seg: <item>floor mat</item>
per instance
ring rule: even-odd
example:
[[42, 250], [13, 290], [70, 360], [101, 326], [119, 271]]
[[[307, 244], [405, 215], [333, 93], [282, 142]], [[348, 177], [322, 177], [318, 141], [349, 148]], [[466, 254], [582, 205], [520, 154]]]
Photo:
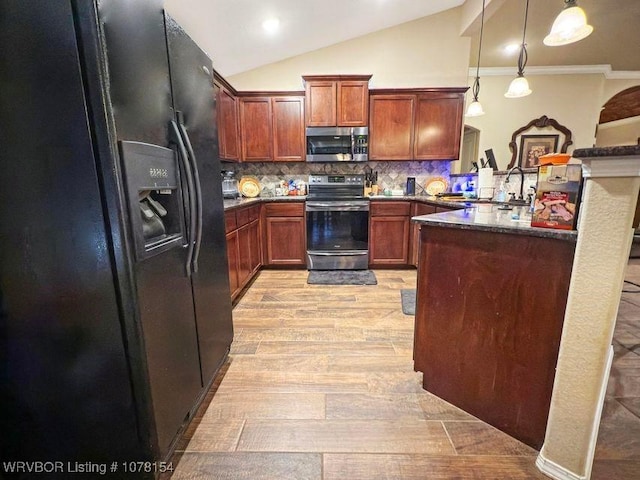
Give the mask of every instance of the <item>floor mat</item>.
[[409, 315], [415, 315], [416, 293], [416, 289], [401, 289], [401, 294], [402, 310], [404, 314]]
[[326, 271], [310, 271], [307, 281], [308, 284], [331, 285], [377, 285], [377, 280], [373, 271], [367, 270], [328, 270]]

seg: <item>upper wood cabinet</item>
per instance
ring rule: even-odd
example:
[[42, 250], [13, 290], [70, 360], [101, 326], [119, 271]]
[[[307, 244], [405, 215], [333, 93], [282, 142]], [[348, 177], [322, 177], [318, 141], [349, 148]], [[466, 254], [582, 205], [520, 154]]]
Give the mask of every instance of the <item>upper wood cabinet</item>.
[[371, 116], [369, 137], [369, 160], [458, 160], [462, 130], [463, 105], [465, 88], [444, 88], [439, 89], [383, 90], [372, 91], [370, 99]]
[[240, 153], [240, 135], [238, 111], [238, 100], [236, 96], [226, 88], [221, 87], [218, 92], [218, 131], [220, 158], [224, 160], [240, 162], [241, 151]]
[[304, 102], [302, 96], [240, 96], [240, 119], [242, 142], [242, 162], [287, 161], [303, 161], [305, 157], [304, 128]]
[[439, 160], [444, 159], [457, 160], [459, 156], [462, 129], [463, 107], [463, 93], [445, 93], [431, 92], [417, 96], [415, 124], [415, 160]]
[[240, 97], [240, 119], [242, 142], [242, 161], [249, 162], [256, 162], [269, 161], [273, 159], [272, 124], [272, 118], [271, 101], [270, 97]]
[[273, 161], [304, 161], [306, 156], [304, 122], [304, 98], [301, 96], [285, 96], [281, 97], [272, 97], [273, 143]]
[[305, 83], [305, 96], [306, 126], [368, 126], [369, 98], [368, 82], [372, 75], [354, 75], [324, 76], [315, 75], [311, 76], [303, 76]]
[[372, 95], [370, 103], [371, 107], [371, 113], [369, 145], [369, 160], [406, 160], [413, 158], [414, 130], [413, 126], [416, 101], [416, 95]]

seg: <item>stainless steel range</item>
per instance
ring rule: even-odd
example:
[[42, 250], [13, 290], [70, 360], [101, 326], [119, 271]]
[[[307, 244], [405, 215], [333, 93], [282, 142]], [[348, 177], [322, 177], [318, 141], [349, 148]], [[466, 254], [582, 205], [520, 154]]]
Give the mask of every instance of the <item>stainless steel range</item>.
[[307, 265], [309, 270], [360, 269], [368, 268], [369, 201], [364, 195], [364, 175], [349, 174], [347, 175], [313, 175], [309, 176], [307, 201], [305, 205], [307, 232]]

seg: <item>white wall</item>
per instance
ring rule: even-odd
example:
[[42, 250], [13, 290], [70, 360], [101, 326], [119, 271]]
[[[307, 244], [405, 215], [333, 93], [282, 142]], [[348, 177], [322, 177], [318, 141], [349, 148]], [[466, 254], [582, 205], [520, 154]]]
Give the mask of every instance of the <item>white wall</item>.
[[238, 90], [303, 90], [301, 75], [310, 74], [374, 74], [369, 85], [373, 88], [390, 88], [444, 86], [458, 87], [467, 85], [470, 38], [458, 36], [462, 8], [457, 8], [377, 32], [229, 77], [228, 81]]
[[[595, 131], [600, 111], [602, 91], [605, 80], [603, 74], [575, 75], [532, 75], [527, 77], [533, 93], [526, 97], [515, 99], [504, 98], [504, 94], [515, 75], [515, 65], [514, 74], [509, 76], [481, 76], [480, 81], [481, 88], [479, 97], [485, 112], [485, 116], [465, 118], [465, 123], [480, 130], [480, 142], [479, 155], [483, 157], [486, 149], [493, 149], [499, 169], [505, 169], [512, 157], [508, 146], [513, 132], [529, 123], [530, 121], [543, 115], [554, 119], [572, 131], [573, 146], [569, 147], [569, 152], [576, 148], [592, 147], [595, 142]], [[467, 104], [471, 101], [467, 93]]]
[[638, 116], [610, 122], [599, 125], [596, 140], [597, 147], [623, 145], [637, 145], [640, 138], [640, 116]]

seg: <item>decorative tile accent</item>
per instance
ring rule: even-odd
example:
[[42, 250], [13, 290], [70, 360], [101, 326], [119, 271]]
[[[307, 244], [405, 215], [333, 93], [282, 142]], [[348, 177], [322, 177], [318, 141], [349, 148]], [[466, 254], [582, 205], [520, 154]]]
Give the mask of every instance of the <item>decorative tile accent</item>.
[[450, 161], [390, 161], [386, 162], [338, 163], [311, 163], [297, 162], [293, 163], [271, 162], [264, 162], [233, 164], [227, 163], [223, 164], [223, 169], [235, 171], [238, 180], [243, 176], [255, 176], [265, 188], [272, 189], [282, 180], [291, 180], [307, 182], [309, 174], [361, 174], [373, 172], [378, 172], [378, 184], [381, 188], [400, 189], [405, 190], [407, 177], [416, 177], [417, 193], [421, 193], [419, 188], [424, 186], [428, 180], [434, 177], [443, 177], [449, 181]]

